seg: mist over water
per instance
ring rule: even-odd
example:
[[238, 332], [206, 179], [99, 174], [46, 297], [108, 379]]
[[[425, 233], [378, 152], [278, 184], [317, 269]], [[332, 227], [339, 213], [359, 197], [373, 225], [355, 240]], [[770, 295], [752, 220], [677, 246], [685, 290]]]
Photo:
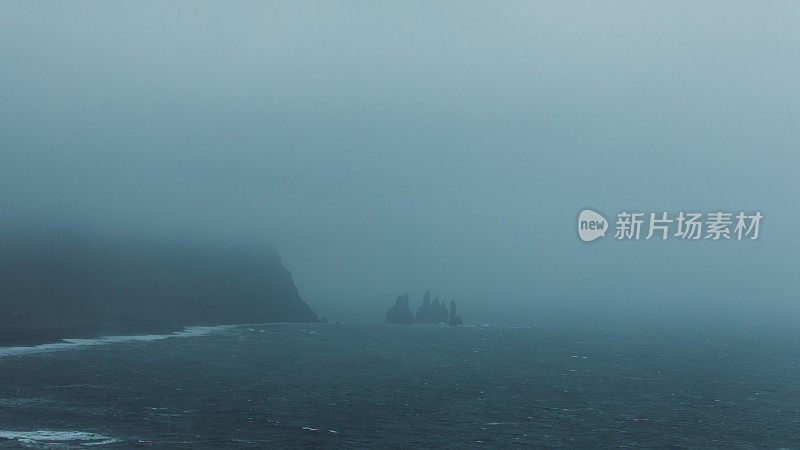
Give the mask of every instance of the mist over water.
[[232, 327], [195, 337], [110, 342], [42, 355], [0, 358], [0, 448], [18, 448], [17, 443], [38, 447], [83, 448], [88, 444], [116, 448], [287, 448], [318, 446], [329, 448], [395, 447], [438, 448], [451, 446], [500, 448], [517, 447], [748, 447], [793, 448], [798, 444], [796, 411], [799, 391], [797, 383], [798, 339], [745, 333], [697, 333], [559, 330], [531, 327], [392, 325], [275, 324]]
[[[800, 301], [797, 192], [800, 166], [800, 5], [796, 2], [497, 2], [135, 1], [33, 2], [0, 2], [0, 448], [116, 448], [613, 447], [800, 447]], [[646, 239], [649, 213], [683, 214], [725, 212], [762, 218], [757, 239], [681, 239], [673, 222], [667, 239]], [[645, 214], [640, 239], [615, 239], [626, 213]]]
[[[795, 323], [798, 316], [798, 213], [793, 201], [798, 185], [800, 118], [799, 6], [793, 3], [516, 3], [447, 2], [421, 5], [398, 2], [298, 3], [130, 2], [43, 3], [4, 2], [0, 20], [0, 232], [77, 230], [85, 234], [254, 243], [275, 242], [302, 296], [317, 313], [342, 322], [380, 322], [396, 296], [408, 291], [415, 309], [427, 288], [444, 300], [456, 300], [465, 322], [614, 327], [772, 327]], [[761, 211], [765, 218], [758, 241], [716, 242], [649, 241], [580, 243], [575, 232], [576, 213], [588, 205], [612, 219], [620, 211]]]

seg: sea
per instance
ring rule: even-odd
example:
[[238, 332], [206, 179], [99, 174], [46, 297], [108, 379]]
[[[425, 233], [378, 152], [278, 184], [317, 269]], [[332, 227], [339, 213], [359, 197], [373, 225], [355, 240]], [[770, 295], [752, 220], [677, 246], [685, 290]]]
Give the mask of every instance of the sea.
[[605, 329], [424, 325], [352, 325], [332, 324], [256, 324], [190, 328], [168, 335], [124, 336], [76, 340], [30, 347], [0, 347], [0, 448], [289, 448], [317, 446], [327, 448], [463, 448], [587, 447], [682, 448], [735, 447], [800, 448], [800, 337], [778, 333]]

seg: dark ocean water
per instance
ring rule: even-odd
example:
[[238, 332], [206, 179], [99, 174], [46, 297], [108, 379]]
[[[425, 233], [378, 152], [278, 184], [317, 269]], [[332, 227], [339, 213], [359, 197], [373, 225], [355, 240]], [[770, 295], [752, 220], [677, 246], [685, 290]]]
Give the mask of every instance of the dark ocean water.
[[107, 339], [29, 349], [0, 349], [0, 447], [63, 447], [222, 448], [323, 446], [328, 447], [523, 447], [528, 446], [613, 447], [800, 447], [800, 338], [739, 333], [544, 330], [528, 328], [374, 325], [253, 325], [211, 329], [194, 329], [172, 338]]

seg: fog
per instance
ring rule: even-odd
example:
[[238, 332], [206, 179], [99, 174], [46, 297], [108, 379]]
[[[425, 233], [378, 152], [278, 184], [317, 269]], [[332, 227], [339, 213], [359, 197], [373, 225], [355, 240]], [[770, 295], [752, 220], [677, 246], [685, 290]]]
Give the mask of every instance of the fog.
[[[414, 309], [426, 288], [447, 301], [454, 299], [467, 323], [551, 324], [604, 323], [774, 325], [798, 321], [798, 183], [800, 128], [800, 5], [792, 2], [498, 2], [2, 2], [0, 10], [0, 234], [21, 229], [248, 243], [275, 242], [305, 301], [319, 314], [345, 322], [380, 322], [396, 296], [408, 291]], [[611, 234], [589, 245], [578, 240], [575, 217], [586, 206], [601, 212], [613, 223], [619, 211], [761, 211], [764, 217], [758, 241], [616, 241]]]

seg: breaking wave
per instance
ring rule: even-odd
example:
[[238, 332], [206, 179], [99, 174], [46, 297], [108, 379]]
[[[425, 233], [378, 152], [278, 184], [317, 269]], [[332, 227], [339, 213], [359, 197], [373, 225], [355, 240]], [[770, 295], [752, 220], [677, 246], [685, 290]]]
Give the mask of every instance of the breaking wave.
[[199, 326], [187, 327], [180, 331], [166, 334], [111, 336], [102, 337], [93, 339], [65, 339], [61, 342], [32, 346], [0, 347], [0, 358], [10, 356], [40, 353], [73, 349], [89, 346], [103, 345], [122, 342], [149, 341], [154, 341], [172, 338], [191, 337], [201, 336], [225, 331], [240, 325], [221, 325], [217, 326]]
[[60, 448], [74, 446], [101, 446], [114, 444], [120, 442], [118, 439], [94, 433], [78, 431], [56, 431], [52, 430], [18, 431], [0, 430], [0, 440], [13, 440], [24, 446], [28, 446], [40, 448], [58, 447]]

